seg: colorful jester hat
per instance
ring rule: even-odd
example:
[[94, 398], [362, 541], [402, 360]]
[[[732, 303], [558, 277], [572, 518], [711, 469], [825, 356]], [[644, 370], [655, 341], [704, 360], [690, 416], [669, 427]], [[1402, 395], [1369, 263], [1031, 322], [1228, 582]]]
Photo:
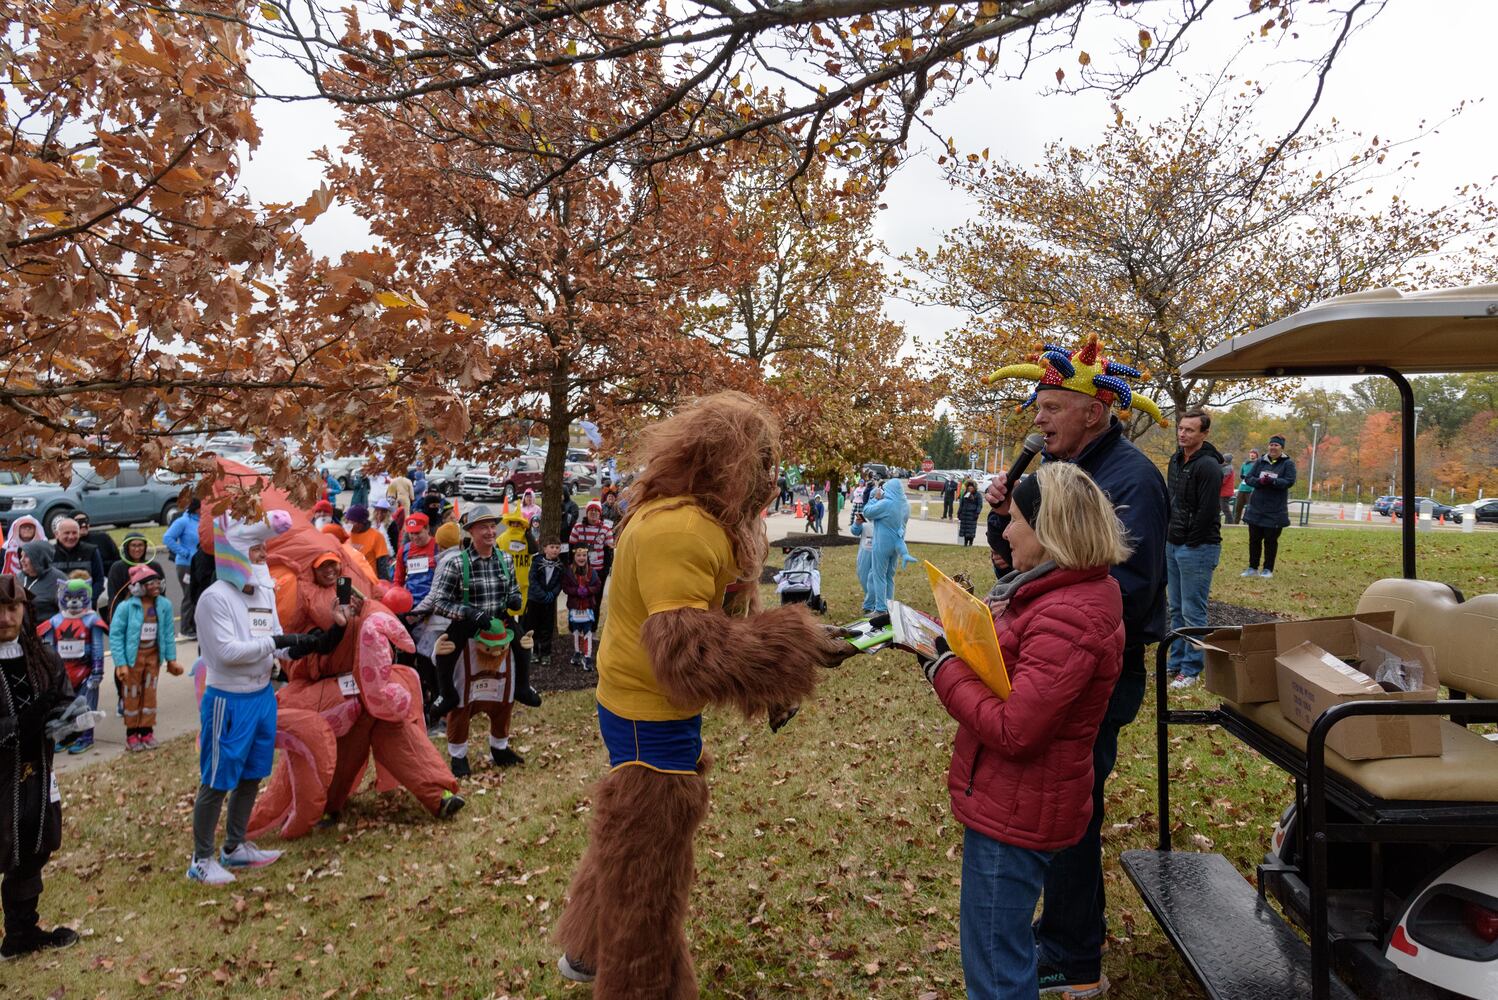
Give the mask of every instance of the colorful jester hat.
[[506, 649], [514, 638], [514, 633], [501, 617], [494, 617], [474, 636], [474, 641], [486, 650], [492, 653], [499, 653]]
[[1008, 365], [983, 378], [982, 383], [987, 385], [1006, 378], [1038, 379], [1035, 389], [1018, 409], [1023, 409], [1035, 402], [1039, 391], [1052, 388], [1066, 389], [1092, 396], [1110, 406], [1116, 405], [1123, 412], [1131, 408], [1144, 412], [1164, 427], [1166, 422], [1155, 402], [1134, 393], [1125, 380], [1144, 378], [1140, 370], [1102, 355], [1098, 335], [1091, 333], [1081, 348], [1070, 352], [1057, 345], [1043, 344], [1030, 363]]

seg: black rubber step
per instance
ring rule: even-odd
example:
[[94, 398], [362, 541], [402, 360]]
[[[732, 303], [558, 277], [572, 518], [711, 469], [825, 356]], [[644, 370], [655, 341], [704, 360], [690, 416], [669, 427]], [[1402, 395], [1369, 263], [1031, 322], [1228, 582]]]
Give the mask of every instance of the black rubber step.
[[[1122, 866], [1165, 933], [1213, 1000], [1301, 1000], [1311, 995], [1311, 949], [1258, 894], [1250, 883], [1222, 855], [1177, 851], [1130, 850], [1121, 855]], [[1336, 1000], [1355, 1000], [1354, 994], [1333, 973], [1330, 996]]]

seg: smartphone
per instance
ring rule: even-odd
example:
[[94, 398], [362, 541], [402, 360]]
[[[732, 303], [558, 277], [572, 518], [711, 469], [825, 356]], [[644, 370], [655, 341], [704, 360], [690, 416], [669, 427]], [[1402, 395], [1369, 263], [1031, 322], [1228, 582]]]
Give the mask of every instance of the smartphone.
[[340, 576], [337, 581], [336, 590], [337, 603], [342, 606], [347, 606], [351, 604], [352, 596], [352, 579], [346, 576]]

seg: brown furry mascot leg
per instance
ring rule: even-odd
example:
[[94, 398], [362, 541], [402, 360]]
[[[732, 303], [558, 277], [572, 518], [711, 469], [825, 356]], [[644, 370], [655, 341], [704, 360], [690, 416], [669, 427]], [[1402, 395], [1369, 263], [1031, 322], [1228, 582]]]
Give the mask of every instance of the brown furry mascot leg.
[[597, 957], [594, 996], [603, 1000], [691, 1000], [698, 995], [696, 978], [683, 930], [694, 873], [693, 835], [707, 813], [709, 795], [704, 776], [711, 764], [705, 754], [696, 776], [664, 774], [640, 766], [624, 767], [606, 776], [595, 789], [589, 845], [569, 889], [570, 900], [558, 928], [557, 939], [569, 955]]

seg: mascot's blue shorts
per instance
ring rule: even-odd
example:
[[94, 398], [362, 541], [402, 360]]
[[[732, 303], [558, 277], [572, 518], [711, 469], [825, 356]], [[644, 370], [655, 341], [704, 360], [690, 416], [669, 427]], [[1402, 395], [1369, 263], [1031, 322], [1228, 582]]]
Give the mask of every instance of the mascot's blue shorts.
[[703, 749], [701, 734], [702, 716], [698, 714], [688, 719], [661, 721], [637, 721], [620, 716], [598, 704], [599, 729], [609, 753], [611, 769], [634, 765], [670, 774], [694, 774]]

